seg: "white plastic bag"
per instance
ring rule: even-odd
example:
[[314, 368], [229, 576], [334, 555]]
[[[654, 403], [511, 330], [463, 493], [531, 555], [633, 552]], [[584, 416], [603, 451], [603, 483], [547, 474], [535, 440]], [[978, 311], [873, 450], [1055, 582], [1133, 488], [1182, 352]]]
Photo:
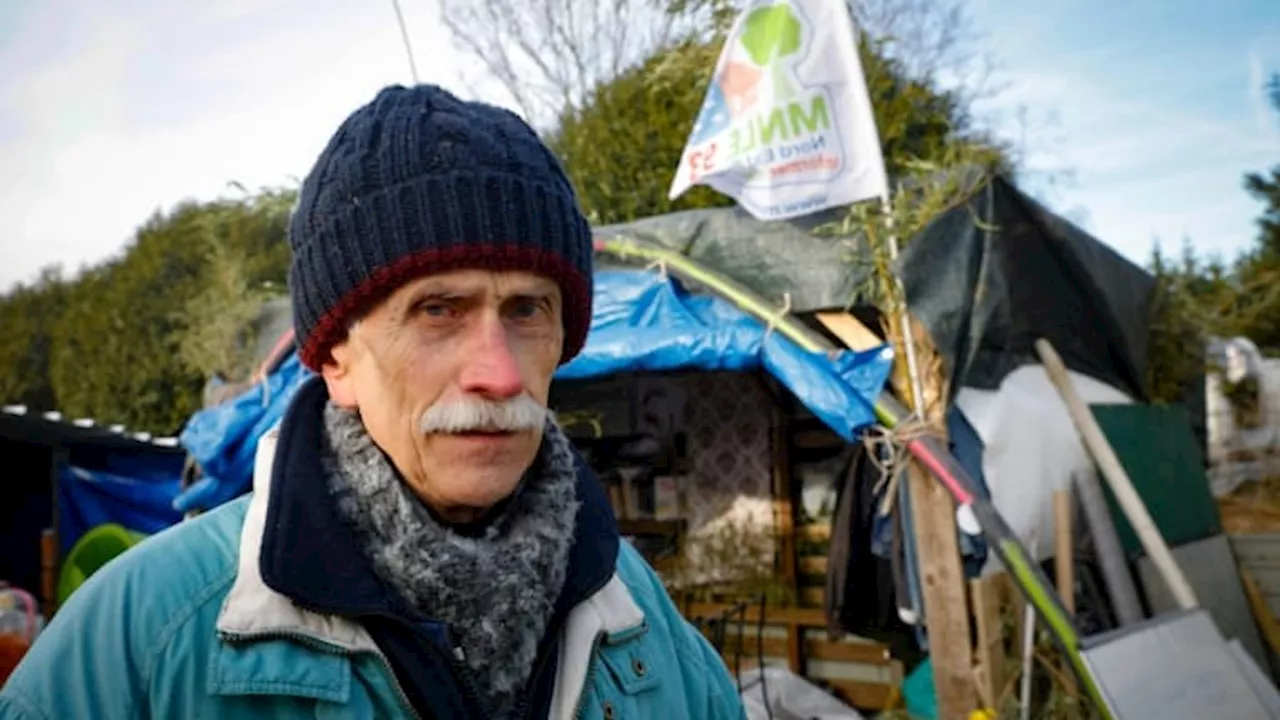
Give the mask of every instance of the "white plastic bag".
[[864, 720], [864, 716], [825, 691], [785, 668], [767, 667], [763, 673], [763, 683], [760, 671], [750, 670], [741, 672], [742, 699], [747, 720], [804, 720]]

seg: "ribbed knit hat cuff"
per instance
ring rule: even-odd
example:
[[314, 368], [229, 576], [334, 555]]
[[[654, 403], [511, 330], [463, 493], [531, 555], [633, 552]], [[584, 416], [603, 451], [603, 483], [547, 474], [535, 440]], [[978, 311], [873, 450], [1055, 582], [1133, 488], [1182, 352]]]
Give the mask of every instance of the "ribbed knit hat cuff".
[[567, 362], [577, 355], [585, 344], [590, 322], [591, 290], [583, 274], [557, 256], [535, 247], [515, 245], [458, 245], [444, 250], [432, 248], [402, 258], [390, 265], [378, 268], [366, 280], [342, 297], [314, 326], [301, 343], [300, 358], [304, 365], [317, 372], [328, 359], [331, 348], [345, 338], [349, 325], [364, 315], [397, 288], [412, 280], [429, 274], [458, 269], [483, 269], [497, 271], [525, 271], [546, 276], [559, 284], [562, 293], [565, 334], [561, 363]]
[[327, 213], [295, 216], [294, 234], [308, 239], [295, 247], [292, 274], [305, 276], [305, 288], [295, 286], [295, 327], [304, 364], [316, 371], [327, 360], [330, 348], [345, 338], [348, 327], [403, 285], [423, 275], [459, 269], [532, 272], [552, 279], [561, 287], [565, 341], [561, 362], [568, 362], [582, 349], [590, 325], [592, 297], [591, 229], [568, 193], [520, 178], [498, 173], [464, 173], [420, 177], [357, 197], [329, 200]]

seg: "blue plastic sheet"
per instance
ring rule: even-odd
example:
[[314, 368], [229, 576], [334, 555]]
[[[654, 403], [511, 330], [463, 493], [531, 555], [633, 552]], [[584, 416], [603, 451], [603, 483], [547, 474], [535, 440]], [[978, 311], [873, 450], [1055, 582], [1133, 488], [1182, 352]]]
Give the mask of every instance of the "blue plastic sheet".
[[624, 372], [682, 370], [686, 369], [744, 371], [764, 370], [781, 382], [817, 417], [844, 439], [854, 441], [859, 430], [874, 422], [873, 406], [889, 375], [892, 364], [892, 351], [887, 347], [860, 353], [845, 350], [832, 357], [803, 350], [720, 297], [693, 295], [655, 271], [610, 270], [596, 273], [593, 318], [588, 342], [581, 354], [558, 371], [557, 379], [582, 379]]
[[[816, 416], [847, 441], [855, 440], [860, 429], [874, 422], [873, 405], [891, 371], [892, 353], [888, 347], [860, 353], [845, 351], [832, 356], [803, 350], [721, 298], [691, 294], [656, 271], [612, 270], [596, 273], [592, 324], [586, 347], [575, 359], [558, 370], [556, 379], [585, 379], [627, 372], [690, 370], [765, 371], [779, 380]], [[266, 382], [219, 406], [195, 413], [179, 439], [200, 465], [205, 477], [176, 500], [178, 509], [209, 508], [235, 497], [250, 488], [256, 440], [279, 420], [295, 390], [310, 375], [293, 354]]]
[[[153, 459], [141, 456], [132, 458], [117, 457], [117, 466], [111, 469], [94, 469], [64, 464], [58, 467], [59, 528], [58, 533], [60, 554], [64, 557], [84, 534], [100, 524], [115, 523], [139, 533], [153, 534], [181, 520], [181, 514], [172, 507], [180, 488], [181, 457], [176, 464], [172, 456]], [[129, 475], [120, 474], [120, 469], [132, 471]]]
[[182, 431], [179, 440], [202, 469], [202, 478], [175, 498], [173, 507], [180, 512], [209, 509], [239, 496], [251, 486], [254, 460], [258, 439], [282, 418], [292, 397], [304, 381], [311, 375], [294, 351], [273, 374], [235, 398], [195, 413]]

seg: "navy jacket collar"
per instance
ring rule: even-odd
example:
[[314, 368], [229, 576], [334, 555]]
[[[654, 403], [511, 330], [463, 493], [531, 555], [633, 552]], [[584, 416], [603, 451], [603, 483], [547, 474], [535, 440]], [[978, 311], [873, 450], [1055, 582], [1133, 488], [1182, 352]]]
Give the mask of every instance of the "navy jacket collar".
[[[265, 584], [309, 610], [339, 615], [392, 614], [403, 616], [411, 613], [376, 575], [351, 530], [338, 515], [330, 497], [320, 462], [323, 427], [322, 412], [329, 395], [321, 377], [314, 377], [299, 388], [282, 421], [271, 480], [272, 487], [259, 565]], [[556, 607], [557, 620], [604, 585], [614, 573], [620, 539], [616, 520], [603, 487], [580, 455], [574, 454], [578, 467], [577, 490], [581, 505], [576, 517], [575, 539], [570, 552], [566, 583]]]

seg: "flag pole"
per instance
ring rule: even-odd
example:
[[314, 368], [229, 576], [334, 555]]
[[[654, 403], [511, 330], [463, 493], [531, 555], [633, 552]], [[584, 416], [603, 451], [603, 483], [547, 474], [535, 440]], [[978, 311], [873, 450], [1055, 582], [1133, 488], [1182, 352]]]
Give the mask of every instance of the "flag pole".
[[[898, 309], [899, 322], [904, 344], [904, 353], [906, 357], [913, 409], [918, 416], [923, 417], [924, 394], [918, 359], [911, 329], [911, 323], [906, 301], [905, 288], [898, 273], [891, 269], [890, 273], [893, 278], [896, 293], [900, 302]], [[885, 218], [889, 256], [891, 264], [896, 263], [899, 253], [898, 241], [895, 226], [891, 200], [887, 191], [880, 198], [881, 205]]]

